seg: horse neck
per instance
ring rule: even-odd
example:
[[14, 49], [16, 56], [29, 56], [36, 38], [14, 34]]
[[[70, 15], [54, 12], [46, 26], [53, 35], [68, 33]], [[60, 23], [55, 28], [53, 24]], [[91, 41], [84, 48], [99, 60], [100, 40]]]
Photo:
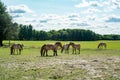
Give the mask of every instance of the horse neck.
[[61, 44], [56, 44], [54, 45], [58, 48], [60, 46], [62, 48]]
[[57, 49], [59, 45], [60, 46], [61, 45], [55, 44], [55, 46]]
[[68, 45], [70, 46], [71, 45], [73, 48], [75, 44], [73, 43], [71, 44]]
[[99, 49], [100, 46], [104, 46], [103, 45], [101, 42], [98, 46]]

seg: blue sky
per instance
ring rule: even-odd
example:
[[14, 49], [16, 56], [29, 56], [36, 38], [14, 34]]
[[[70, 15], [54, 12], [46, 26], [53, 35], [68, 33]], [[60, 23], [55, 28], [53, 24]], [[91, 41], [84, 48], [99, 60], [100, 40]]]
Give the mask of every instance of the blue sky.
[[7, 10], [9, 13], [13, 18], [13, 22], [16, 22], [22, 24], [32, 24], [34, 29], [48, 31], [53, 29], [57, 30], [65, 28], [66, 30], [67, 28], [74, 29], [88, 29], [100, 34], [120, 34], [120, 0], [0, 0], [7, 6]]

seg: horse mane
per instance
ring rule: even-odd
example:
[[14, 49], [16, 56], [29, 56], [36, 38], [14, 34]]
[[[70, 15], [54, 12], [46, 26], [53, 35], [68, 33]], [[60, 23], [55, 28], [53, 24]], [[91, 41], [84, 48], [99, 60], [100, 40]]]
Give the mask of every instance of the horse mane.
[[41, 49], [40, 53], [41, 51], [41, 56], [43, 56], [43, 52], [44, 48], [46, 45], [45, 43], [41, 48]]

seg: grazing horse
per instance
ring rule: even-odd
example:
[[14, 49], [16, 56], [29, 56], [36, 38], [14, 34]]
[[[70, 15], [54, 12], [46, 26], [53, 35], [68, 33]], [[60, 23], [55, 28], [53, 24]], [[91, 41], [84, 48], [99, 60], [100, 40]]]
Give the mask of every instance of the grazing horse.
[[23, 50], [23, 46], [25, 45], [21, 44], [14, 44], [10, 47], [11, 53], [11, 55], [15, 54], [15, 50], [17, 53], [18, 54], [20, 55], [21, 54], [21, 50]]
[[70, 42], [69, 45], [71, 45], [73, 49], [73, 55], [75, 53], [76, 55], [76, 48], [79, 52], [80, 55], [80, 46], [81, 48], [80, 44], [76, 44], [72, 42]]
[[65, 53], [69, 53], [69, 47], [70, 45], [69, 44], [65, 44], [65, 46], [64, 44], [61, 50], [61, 54], [62, 53], [64, 49], [65, 51]]
[[102, 42], [98, 44], [98, 48], [104, 48], [102, 47], [106, 48], [107, 46], [107, 44], [103, 42]]
[[47, 52], [49, 51], [47, 50], [53, 50], [53, 56], [57, 56], [57, 50], [59, 46], [62, 48], [62, 46], [61, 42], [57, 42], [53, 45], [54, 44], [45, 44], [41, 47], [41, 51], [39, 52], [41, 52], [41, 56], [45, 56], [45, 52], [46, 54], [46, 56], [48, 56]]

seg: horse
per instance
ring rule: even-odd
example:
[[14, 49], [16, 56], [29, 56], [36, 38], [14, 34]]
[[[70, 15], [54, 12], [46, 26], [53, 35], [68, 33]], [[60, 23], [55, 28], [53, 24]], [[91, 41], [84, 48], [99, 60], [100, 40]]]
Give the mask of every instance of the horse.
[[64, 49], [65, 51], [65, 53], [69, 53], [69, 47], [70, 45], [69, 44], [65, 44], [65, 46], [64, 44], [61, 50], [61, 52], [62, 54]]
[[[23, 50], [23, 46], [25, 45], [21, 44], [14, 44], [10, 47], [11, 53], [11, 55], [15, 54], [15, 50], [17, 52], [17, 56], [19, 54], [20, 55], [21, 54], [21, 50]], [[19, 52], [19, 53], [18, 54], [18, 52]]]
[[80, 55], [80, 46], [81, 48], [80, 44], [76, 44], [72, 42], [70, 42], [69, 45], [71, 45], [73, 49], [73, 55], [75, 53], [76, 55], [76, 48], [79, 52]]
[[53, 56], [57, 56], [57, 51], [58, 47], [61, 47], [62, 49], [62, 45], [61, 42], [57, 42], [54, 44], [45, 44], [41, 47], [41, 51], [39, 52], [41, 52], [41, 56], [45, 56], [45, 52], [47, 57], [48, 56], [47, 52], [49, 51], [47, 50], [53, 50]]
[[102, 42], [98, 44], [98, 49], [100, 48], [104, 48], [102, 47], [107, 48], [107, 44], [103, 42]]

